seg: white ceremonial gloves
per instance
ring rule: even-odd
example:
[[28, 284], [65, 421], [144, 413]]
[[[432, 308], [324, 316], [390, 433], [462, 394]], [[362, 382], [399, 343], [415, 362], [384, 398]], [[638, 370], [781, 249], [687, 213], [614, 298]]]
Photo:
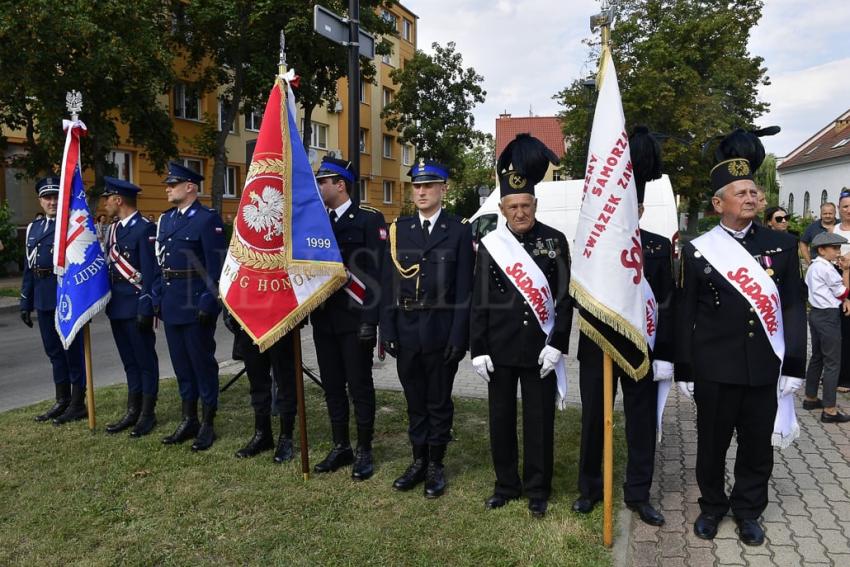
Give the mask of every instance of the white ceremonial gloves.
[[680, 392], [687, 398], [692, 400], [693, 398], [694, 386], [694, 382], [677, 381]]
[[538, 358], [538, 364], [541, 364], [540, 375], [542, 379], [544, 377], [549, 373], [554, 370], [562, 355], [561, 351], [547, 344], [541, 351]]
[[472, 358], [472, 365], [475, 372], [485, 381], [489, 383], [490, 379], [489, 372], [493, 372], [494, 368], [491, 357], [488, 355], [482, 355]]
[[792, 394], [798, 390], [803, 386], [804, 382], [803, 378], [798, 378], [782, 375], [781, 374], [778, 385], [779, 396], [783, 397], [787, 395]]
[[654, 360], [652, 363], [652, 367], [654, 379], [655, 382], [664, 381], [673, 379], [674, 370], [674, 366], [672, 362], [661, 360]]

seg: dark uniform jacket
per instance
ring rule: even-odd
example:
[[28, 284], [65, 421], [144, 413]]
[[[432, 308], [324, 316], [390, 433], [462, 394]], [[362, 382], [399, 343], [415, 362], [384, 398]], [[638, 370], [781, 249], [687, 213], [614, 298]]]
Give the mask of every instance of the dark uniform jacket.
[[[428, 353], [444, 349], [448, 344], [462, 350], [467, 350], [469, 334], [469, 304], [472, 286], [473, 260], [472, 234], [468, 224], [443, 209], [436, 220], [426, 244], [418, 215], [401, 217], [394, 222], [396, 234], [395, 241], [390, 238], [382, 268], [381, 332], [382, 340], [398, 342], [400, 349]], [[418, 267], [419, 272], [409, 278], [402, 277], [398, 266], [410, 274]]]
[[[679, 295], [677, 308], [678, 330], [676, 376], [678, 380], [701, 380], [732, 384], [762, 386], [776, 383], [780, 373], [780, 362], [774, 353], [761, 323], [747, 301], [689, 242], [683, 250]], [[740, 243], [763, 267], [768, 267], [779, 291], [784, 325], [785, 355], [781, 374], [793, 377], [803, 377], [805, 373], [806, 351], [806, 331], [805, 306], [800, 289], [802, 285], [796, 242], [793, 236], [754, 224]]]
[[673, 259], [671, 242], [663, 236], [642, 229], [640, 230], [644, 263], [643, 266], [644, 276], [650, 285], [657, 304], [657, 325], [655, 345], [651, 358], [671, 362], [675, 361], [675, 280], [673, 274]]
[[199, 310], [211, 314], [217, 314], [220, 310], [218, 299], [218, 284], [226, 248], [222, 220], [218, 213], [196, 201], [181, 215], [176, 207], [164, 212], [159, 219], [157, 237], [157, 255], [162, 272], [160, 300], [160, 315], [166, 324], [187, 324], [196, 321]]
[[[145, 218], [139, 213], [135, 213], [128, 222], [126, 227], [119, 223], [112, 224], [109, 231], [115, 231], [117, 252], [141, 274], [141, 290], [124, 278], [109, 259], [111, 250], [106, 249], [106, 255], [110, 264], [111, 298], [106, 308], [106, 314], [111, 319], [133, 319], [139, 314], [153, 317], [155, 301], [153, 296], [154, 290], [159, 288], [159, 268], [156, 261], [154, 244], [156, 236], [156, 225]], [[107, 246], [110, 241], [110, 232], [107, 235]]]
[[[493, 262], [484, 244], [478, 246], [470, 326], [471, 356], [489, 355], [495, 365], [526, 367], [537, 367], [540, 352], [546, 344], [546, 338], [531, 308], [504, 272]], [[544, 274], [555, 297], [555, 321], [551, 339], [548, 344], [567, 354], [573, 311], [572, 301], [569, 296], [570, 260], [568, 241], [561, 232], [537, 221], [528, 233], [515, 236]]]
[[333, 231], [341, 253], [345, 267], [365, 285], [366, 293], [362, 306], [343, 289], [338, 290], [311, 314], [311, 323], [336, 334], [352, 333], [357, 331], [362, 322], [378, 325], [381, 277], [381, 266], [384, 258], [387, 235], [387, 227], [381, 212], [371, 207], [352, 203], [342, 216], [332, 223]]
[[26, 254], [22, 284], [20, 304], [20, 311], [50, 311], [56, 309], [57, 279], [53, 272], [53, 249], [56, 219], [49, 221], [45, 218], [31, 222], [26, 231]]

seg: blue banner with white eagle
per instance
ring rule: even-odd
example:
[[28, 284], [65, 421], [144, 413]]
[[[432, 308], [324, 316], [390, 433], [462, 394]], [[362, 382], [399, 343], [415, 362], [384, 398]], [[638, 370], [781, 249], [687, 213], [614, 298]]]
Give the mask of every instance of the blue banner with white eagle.
[[80, 136], [86, 132], [84, 123], [65, 121], [67, 135], [62, 164], [54, 248], [54, 269], [57, 276], [57, 306], [55, 314], [55, 326], [65, 349], [69, 348], [79, 330], [107, 305], [111, 295], [108, 268], [95, 232], [94, 221], [88, 207], [80, 169]]

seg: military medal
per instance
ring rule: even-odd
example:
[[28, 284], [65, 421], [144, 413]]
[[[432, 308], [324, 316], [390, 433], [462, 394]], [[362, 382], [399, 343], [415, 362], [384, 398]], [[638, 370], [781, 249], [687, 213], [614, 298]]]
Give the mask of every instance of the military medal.
[[766, 272], [768, 276], [772, 276], [774, 275], [774, 271], [772, 268], [768, 268], [767, 267]]
[[548, 254], [549, 258], [554, 259], [556, 256], [556, 252], [553, 250], [549, 250]]
[[710, 266], [706, 266], [704, 269], [704, 273], [706, 274], [710, 274], [712, 270]]

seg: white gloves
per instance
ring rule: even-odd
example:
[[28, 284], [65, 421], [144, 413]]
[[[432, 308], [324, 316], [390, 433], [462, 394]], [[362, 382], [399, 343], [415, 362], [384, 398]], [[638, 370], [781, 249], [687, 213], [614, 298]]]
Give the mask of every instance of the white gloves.
[[489, 383], [490, 377], [488, 372], [492, 372], [494, 368], [491, 357], [488, 355], [482, 355], [472, 358], [472, 365], [475, 372], [484, 380]]
[[688, 399], [693, 399], [694, 386], [694, 382], [689, 382], [679, 381], [677, 383], [681, 393]]
[[779, 394], [781, 398], [787, 395], [792, 394], [802, 387], [805, 381], [801, 378], [797, 378], [783, 375], [781, 375], [778, 384]]
[[550, 372], [554, 370], [562, 355], [561, 351], [547, 344], [541, 351], [538, 358], [538, 364], [541, 364], [540, 375], [542, 379], [544, 377]]
[[669, 380], [673, 379], [674, 369], [673, 363], [662, 360], [654, 360], [652, 363], [652, 367], [654, 379], [655, 382]]

